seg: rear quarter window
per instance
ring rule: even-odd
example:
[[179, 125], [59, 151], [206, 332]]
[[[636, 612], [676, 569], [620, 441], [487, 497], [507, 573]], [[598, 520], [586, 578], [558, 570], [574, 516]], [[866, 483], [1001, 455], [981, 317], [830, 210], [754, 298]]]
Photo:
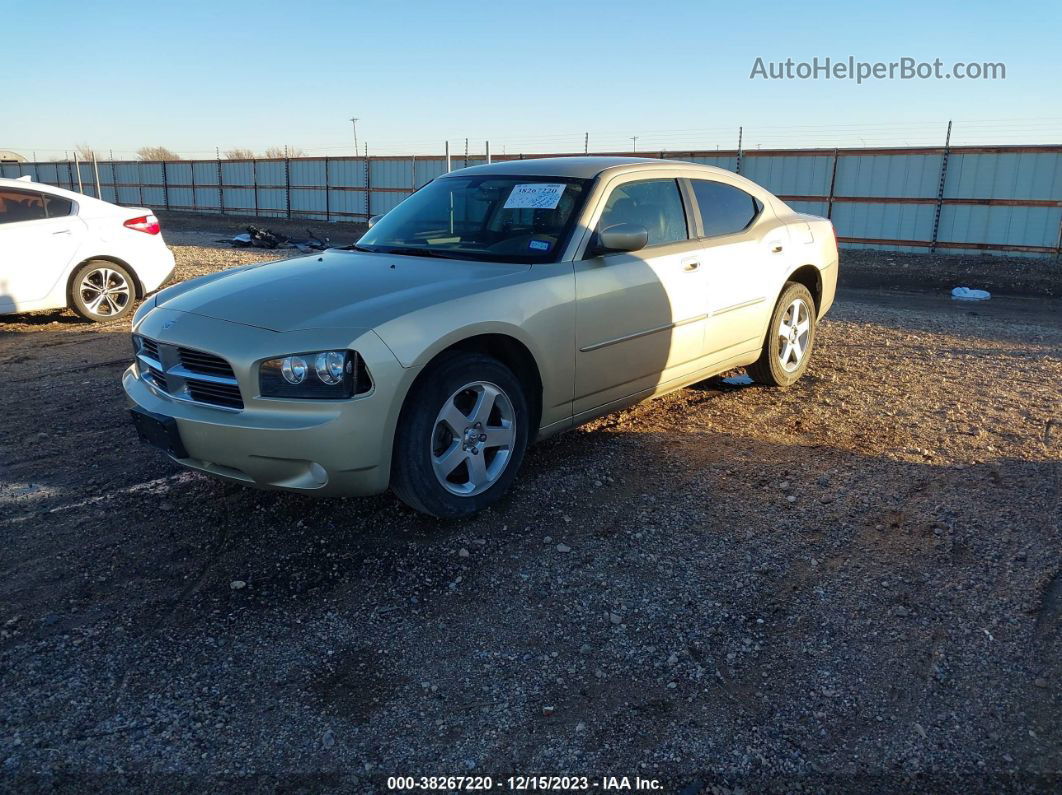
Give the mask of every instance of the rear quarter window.
[[71, 214], [73, 207], [73, 201], [59, 196], [42, 193], [48, 217], [52, 218], [57, 217], [67, 216]]
[[700, 179], [695, 179], [691, 181], [699, 209], [704, 238], [737, 233], [747, 228], [762, 209], [762, 204], [751, 195], [740, 189], [724, 183]]

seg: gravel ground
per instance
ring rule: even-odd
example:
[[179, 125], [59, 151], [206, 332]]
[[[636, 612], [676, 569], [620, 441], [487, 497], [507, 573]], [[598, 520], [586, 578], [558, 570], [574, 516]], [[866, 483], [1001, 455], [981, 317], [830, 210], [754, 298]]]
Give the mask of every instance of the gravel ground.
[[[659, 777], [671, 791], [814, 790], [1056, 791], [1062, 782], [1062, 496], [1062, 305], [1051, 299], [1005, 299], [969, 306], [937, 295], [846, 291], [823, 324], [808, 376], [788, 391], [733, 386], [718, 378], [606, 418], [532, 448], [510, 499], [470, 521], [444, 524], [415, 514], [391, 498], [324, 500], [250, 490], [187, 473], [136, 440], [124, 408], [118, 376], [130, 358], [127, 323], [88, 326], [67, 312], [39, 313], [0, 321], [0, 551], [0, 787], [7, 789], [382, 791], [386, 774], [565, 774]], [[177, 245], [178, 279], [277, 255]]]

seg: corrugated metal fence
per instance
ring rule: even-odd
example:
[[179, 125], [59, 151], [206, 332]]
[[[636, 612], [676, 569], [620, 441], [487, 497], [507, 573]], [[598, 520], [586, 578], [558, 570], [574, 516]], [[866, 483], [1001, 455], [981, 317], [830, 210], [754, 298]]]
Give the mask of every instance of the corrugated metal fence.
[[[637, 153], [714, 165], [737, 172], [766, 187], [798, 210], [832, 218], [842, 245], [900, 251], [962, 253], [977, 251], [1024, 256], [1062, 256], [1062, 146], [996, 146], [988, 147], [776, 150]], [[417, 188], [448, 170], [487, 162], [485, 156], [449, 158], [435, 155], [156, 162], [4, 163], [0, 171], [5, 178], [30, 174], [34, 179], [126, 205], [142, 205], [160, 209], [335, 221], [360, 221], [389, 210]], [[502, 155], [492, 160], [511, 160], [550, 155]]]

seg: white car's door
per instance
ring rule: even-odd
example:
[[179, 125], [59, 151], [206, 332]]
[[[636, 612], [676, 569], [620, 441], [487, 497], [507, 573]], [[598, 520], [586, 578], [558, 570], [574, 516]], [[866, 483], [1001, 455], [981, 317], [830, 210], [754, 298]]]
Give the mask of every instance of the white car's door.
[[44, 308], [38, 304], [49, 295], [66, 272], [82, 243], [86, 229], [84, 223], [73, 213], [73, 203], [64, 198], [32, 190], [0, 188], [0, 311], [13, 312], [28, 308]]
[[776, 221], [769, 208], [738, 187], [719, 181], [704, 179], [690, 179], [691, 192], [697, 205], [700, 241], [703, 246], [702, 260], [708, 284], [709, 314], [705, 328], [704, 352], [713, 361], [721, 361], [746, 351], [757, 349], [762, 345], [764, 330], [773, 305], [772, 292], [788, 235], [784, 226]]

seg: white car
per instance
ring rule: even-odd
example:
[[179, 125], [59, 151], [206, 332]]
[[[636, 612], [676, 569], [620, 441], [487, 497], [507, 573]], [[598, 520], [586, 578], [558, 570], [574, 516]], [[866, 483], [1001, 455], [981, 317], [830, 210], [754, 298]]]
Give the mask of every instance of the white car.
[[0, 315], [68, 307], [90, 321], [116, 320], [129, 314], [136, 301], [161, 287], [174, 272], [174, 256], [163, 241], [158, 220], [149, 209], [123, 207], [58, 188], [22, 179], [0, 179]]

